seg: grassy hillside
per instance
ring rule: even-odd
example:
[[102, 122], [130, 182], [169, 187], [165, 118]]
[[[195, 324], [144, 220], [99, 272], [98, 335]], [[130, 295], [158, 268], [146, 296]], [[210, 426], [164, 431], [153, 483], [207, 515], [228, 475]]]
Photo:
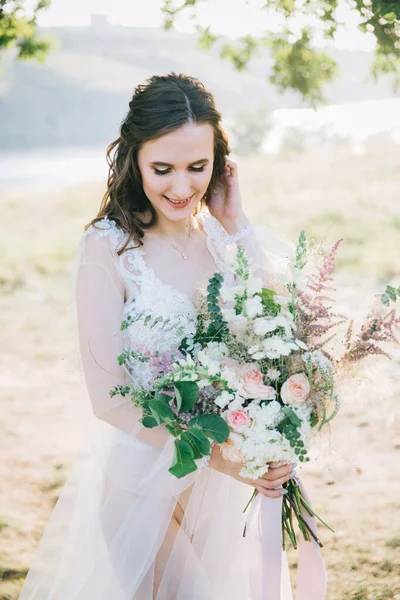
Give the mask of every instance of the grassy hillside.
[[[87, 185], [74, 188], [50, 190], [39, 194], [27, 191], [10, 193], [4, 197], [2, 214], [3, 234], [0, 239], [0, 269], [1, 302], [0, 366], [2, 393], [2, 418], [0, 428], [3, 444], [0, 474], [2, 505], [0, 516], [0, 600], [15, 600], [37, 544], [80, 445], [79, 403], [88, 401], [79, 370], [70, 304], [69, 268], [83, 226], [97, 211], [103, 190], [101, 185]], [[400, 600], [400, 484], [396, 476], [400, 449], [400, 352], [393, 361], [369, 361], [346, 389], [339, 417], [314, 450], [315, 459], [300, 469], [318, 511], [335, 530], [333, 534], [321, 527], [319, 531], [324, 544], [323, 553], [329, 573], [329, 600]], [[253, 221], [261, 221], [293, 237], [304, 226], [315, 240], [344, 238], [338, 263], [339, 307], [355, 315], [389, 277], [400, 278], [400, 148], [383, 140], [370, 144], [364, 156], [352, 156], [345, 148], [276, 158], [255, 156], [240, 160], [239, 170], [245, 206]], [[296, 565], [296, 552], [290, 552], [290, 565]]]

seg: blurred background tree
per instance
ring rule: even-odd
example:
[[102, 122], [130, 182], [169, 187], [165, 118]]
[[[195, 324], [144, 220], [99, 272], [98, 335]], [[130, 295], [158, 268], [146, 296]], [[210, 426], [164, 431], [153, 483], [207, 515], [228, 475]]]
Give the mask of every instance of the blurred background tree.
[[53, 41], [49, 38], [38, 37], [36, 19], [39, 12], [47, 8], [50, 4], [50, 0], [39, 0], [32, 8], [28, 8], [25, 1], [9, 0], [0, 0], [0, 59], [6, 50], [17, 49], [17, 58], [24, 60], [35, 59], [42, 63], [48, 52], [53, 46]]
[[229, 135], [232, 149], [236, 154], [243, 155], [248, 155], [259, 152], [264, 141], [271, 127], [271, 115], [267, 105], [263, 103], [260, 105], [247, 110], [240, 111], [236, 114], [234, 119], [229, 122]]
[[[315, 47], [314, 42], [317, 33], [321, 33], [327, 42], [333, 42], [335, 34], [342, 23], [337, 12], [340, 4], [347, 4], [349, 8], [358, 13], [359, 19], [358, 29], [365, 34], [372, 34], [375, 38], [375, 59], [371, 67], [371, 78], [376, 81], [380, 74], [390, 74], [392, 78], [393, 91], [397, 92], [400, 88], [400, 0], [327, 0], [265, 0], [262, 8], [264, 12], [281, 16], [284, 24], [279, 32], [266, 31], [261, 37], [246, 35], [231, 43], [222, 41], [220, 52], [221, 57], [232, 62], [239, 71], [244, 69], [250, 60], [264, 45], [270, 49], [273, 61], [269, 81], [281, 92], [291, 89], [299, 93], [314, 106], [325, 101], [322, 91], [324, 84], [332, 80], [338, 73], [337, 64], [328, 51]], [[212, 32], [210, 25], [201, 24], [196, 11], [200, 2], [208, 2], [212, 0], [163, 0], [162, 11], [165, 15], [164, 26], [167, 30], [173, 27], [177, 16], [186, 14], [192, 22], [197, 32], [199, 44], [207, 50], [222, 37]], [[253, 0], [239, 0], [248, 4]]]

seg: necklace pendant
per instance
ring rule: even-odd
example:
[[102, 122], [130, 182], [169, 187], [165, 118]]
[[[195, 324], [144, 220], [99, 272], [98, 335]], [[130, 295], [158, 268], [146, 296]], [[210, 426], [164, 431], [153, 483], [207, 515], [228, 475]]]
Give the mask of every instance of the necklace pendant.
[[187, 258], [186, 254], [182, 253], [182, 256], [184, 260], [187, 260]]

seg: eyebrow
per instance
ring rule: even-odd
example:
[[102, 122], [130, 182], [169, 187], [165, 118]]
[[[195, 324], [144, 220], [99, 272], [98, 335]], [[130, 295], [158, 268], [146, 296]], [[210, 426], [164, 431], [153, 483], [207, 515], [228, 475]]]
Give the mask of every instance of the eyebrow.
[[[153, 165], [169, 167], [173, 167], [173, 165], [172, 164], [160, 161], [155, 161], [151, 163]], [[208, 163], [209, 161], [209, 159], [205, 158], [192, 162], [189, 166], [190, 166], [201, 163]]]

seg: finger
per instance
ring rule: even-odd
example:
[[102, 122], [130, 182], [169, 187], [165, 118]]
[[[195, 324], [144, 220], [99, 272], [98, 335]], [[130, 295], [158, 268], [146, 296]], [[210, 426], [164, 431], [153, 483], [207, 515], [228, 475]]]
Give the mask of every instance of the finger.
[[292, 467], [292, 463], [290, 463], [290, 464], [274, 468], [271, 472], [270, 470], [261, 477], [264, 479], [271, 480], [279, 478], [291, 473], [293, 469]]
[[275, 468], [280, 467], [284, 465], [287, 465], [292, 463], [292, 461], [288, 460], [284, 460], [280, 461], [276, 461], [269, 463], [269, 467], [271, 468]]
[[258, 486], [255, 486], [262, 495], [266, 497], [274, 498], [278, 498], [282, 497], [279, 490], [266, 489]]
[[272, 489], [282, 485], [283, 483], [287, 482], [290, 478], [290, 474], [288, 474], [283, 477], [271, 480], [269, 480], [262, 478], [258, 480], [257, 481], [257, 485], [266, 489]]

